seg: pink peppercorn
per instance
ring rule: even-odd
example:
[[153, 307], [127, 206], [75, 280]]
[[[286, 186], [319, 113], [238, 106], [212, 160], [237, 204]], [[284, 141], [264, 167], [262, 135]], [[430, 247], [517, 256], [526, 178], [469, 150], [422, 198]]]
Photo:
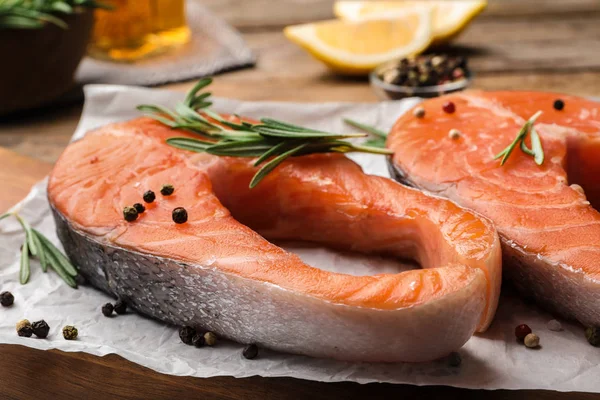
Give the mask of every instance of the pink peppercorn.
[[445, 102], [442, 107], [444, 112], [450, 114], [454, 113], [456, 108], [454, 103], [450, 101], [446, 102]]
[[515, 329], [515, 336], [521, 341], [523, 341], [528, 334], [532, 333], [531, 329], [528, 325], [524, 324], [520, 324], [522, 325], [518, 325]]

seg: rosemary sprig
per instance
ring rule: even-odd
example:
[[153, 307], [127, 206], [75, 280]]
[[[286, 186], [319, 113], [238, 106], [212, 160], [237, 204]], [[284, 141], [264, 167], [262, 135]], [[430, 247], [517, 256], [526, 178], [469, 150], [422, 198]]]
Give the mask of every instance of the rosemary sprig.
[[368, 140], [364, 142], [365, 145], [370, 146], [376, 147], [385, 148], [385, 144], [387, 137], [386, 133], [372, 126], [368, 125], [346, 118], [342, 120], [347, 124], [364, 131], [369, 133], [375, 136], [375, 137]]
[[22, 217], [15, 213], [5, 213], [0, 216], [0, 220], [11, 216], [15, 217], [22, 227], [25, 233], [25, 239], [21, 251], [20, 268], [20, 272], [19, 276], [21, 284], [25, 284], [29, 281], [30, 275], [30, 257], [38, 257], [43, 272], [47, 271], [48, 265], [70, 286], [76, 289], [77, 285], [75, 278], [78, 274], [77, 270], [65, 255], [52, 244], [48, 238], [38, 231], [30, 226]]
[[61, 14], [65, 15], [74, 13], [77, 7], [96, 8], [113, 9], [109, 5], [93, 0], [0, 0], [0, 29], [37, 29], [41, 28], [47, 23], [55, 25], [63, 29], [68, 29], [67, 24], [56, 14]]
[[[542, 111], [539, 111], [528, 119], [518, 133], [514, 140], [506, 148], [496, 155], [494, 159], [498, 159], [501, 158], [501, 165], [504, 165], [507, 160], [518, 144], [520, 148], [525, 154], [532, 156], [537, 165], [542, 165], [544, 158], [544, 154], [540, 138], [533, 124], [542, 113]], [[530, 150], [526, 145], [525, 140], [528, 134], [530, 135], [532, 148]]]
[[253, 165], [261, 167], [250, 181], [250, 189], [254, 187], [287, 158], [317, 153], [336, 153], [359, 152], [377, 154], [392, 154], [390, 150], [368, 144], [358, 145], [344, 139], [364, 137], [368, 135], [361, 133], [338, 134], [304, 127], [271, 118], [263, 118], [257, 123], [251, 123], [246, 121], [234, 122], [225, 119], [208, 108], [213, 104], [209, 101], [210, 93], [200, 93], [200, 91], [211, 83], [212, 79], [206, 78], [199, 81], [187, 94], [183, 102], [177, 104], [174, 110], [155, 105], [140, 105], [136, 108], [154, 119], [174, 129], [181, 129], [198, 135], [198, 138], [174, 137], [166, 140], [169, 145], [181, 149], [196, 152], [204, 152], [218, 156], [247, 157], [258, 158]]

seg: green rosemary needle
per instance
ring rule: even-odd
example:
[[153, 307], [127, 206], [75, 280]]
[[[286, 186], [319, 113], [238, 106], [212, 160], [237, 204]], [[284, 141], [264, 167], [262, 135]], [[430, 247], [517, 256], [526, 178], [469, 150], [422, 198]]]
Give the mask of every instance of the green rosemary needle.
[[[496, 155], [494, 159], [498, 159], [501, 158], [501, 165], [504, 165], [507, 160], [518, 144], [520, 148], [525, 154], [532, 156], [537, 165], [542, 165], [544, 158], [544, 154], [540, 138], [534, 126], [533, 125], [536, 120], [543, 112], [539, 111], [528, 119], [518, 133], [514, 140], [506, 148]], [[526, 145], [525, 140], [528, 134], [530, 135], [532, 148], [530, 150]]]
[[356, 128], [371, 134], [375, 137], [368, 140], [364, 142], [364, 145], [376, 147], [385, 148], [386, 138], [387, 140], [387, 134], [380, 130], [375, 127], [352, 120], [347, 118], [342, 120], [347, 124], [352, 126]]
[[77, 7], [90, 8], [96, 8], [113, 9], [110, 5], [92, 0], [0, 0], [0, 30], [5, 29], [40, 29], [48, 23], [55, 25], [63, 29], [68, 29], [67, 24], [58, 15], [63, 15], [74, 14]]
[[263, 118], [257, 123], [247, 122], [236, 116], [240, 122], [228, 121], [208, 108], [213, 104], [209, 101], [210, 93], [200, 93], [200, 91], [211, 83], [212, 79], [206, 78], [199, 81], [187, 94], [183, 102], [178, 103], [173, 110], [155, 105], [140, 105], [136, 108], [152, 118], [174, 129], [180, 129], [196, 134], [198, 138], [182, 137], [169, 138], [166, 142], [173, 147], [194, 152], [203, 152], [220, 156], [257, 158], [254, 165], [261, 166], [250, 182], [250, 188], [255, 187], [271, 172], [288, 158], [318, 153], [336, 153], [359, 152], [377, 154], [393, 154], [390, 150], [367, 143], [359, 145], [344, 139], [366, 137], [366, 133], [352, 133], [340, 134], [309, 128], [270, 118]]
[[21, 284], [25, 284], [29, 281], [30, 275], [30, 256], [37, 257], [44, 273], [49, 266], [71, 287], [76, 288], [77, 284], [75, 278], [78, 274], [77, 270], [65, 255], [52, 244], [48, 238], [38, 231], [30, 226], [22, 217], [15, 213], [5, 213], [0, 216], [0, 220], [11, 216], [15, 217], [22, 227], [25, 233], [25, 239], [21, 250], [20, 271], [19, 276]]

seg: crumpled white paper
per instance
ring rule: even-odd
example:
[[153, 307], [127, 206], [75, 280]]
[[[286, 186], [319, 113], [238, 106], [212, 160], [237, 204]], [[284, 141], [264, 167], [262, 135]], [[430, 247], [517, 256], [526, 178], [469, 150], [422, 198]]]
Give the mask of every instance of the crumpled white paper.
[[[460, 350], [463, 360], [461, 367], [449, 367], [445, 360], [421, 364], [375, 364], [343, 362], [285, 354], [262, 350], [258, 359], [246, 360], [241, 355], [242, 346], [231, 342], [222, 342], [214, 348], [195, 349], [180, 342], [176, 328], [132, 313], [112, 318], [102, 317], [100, 306], [113, 299], [87, 285], [73, 291], [54, 272], [42, 273], [37, 262], [33, 260], [31, 282], [23, 286], [18, 283], [19, 248], [24, 236], [15, 220], [3, 220], [0, 226], [0, 290], [10, 290], [16, 297], [12, 308], [0, 308], [0, 342], [46, 349], [56, 348], [65, 351], [82, 351], [97, 355], [115, 353], [144, 366], [166, 374], [205, 377], [228, 375], [239, 377], [258, 375], [268, 377], [286, 376], [328, 382], [338, 381], [406, 383], [420, 385], [447, 385], [469, 388], [500, 389], [543, 389], [600, 392], [600, 350], [587, 344], [581, 325], [563, 322], [563, 331], [553, 332], [546, 327], [551, 315], [523, 302], [505, 287], [496, 318], [489, 332], [474, 337]], [[398, 116], [418, 100], [372, 104], [334, 103], [306, 104], [263, 102], [246, 102], [216, 99], [214, 110], [254, 117], [269, 116], [332, 131], [349, 131], [340, 118], [349, 117], [387, 130]], [[97, 85], [87, 87], [84, 114], [73, 138], [81, 137], [86, 131], [110, 122], [128, 119], [138, 115], [134, 105], [142, 103], [172, 105], [183, 98], [183, 93], [130, 87]], [[313, 266], [324, 266], [348, 273], [363, 274], [397, 270], [402, 266], [389, 261], [371, 257], [357, 257], [322, 249], [295, 245], [289, 247]], [[56, 243], [55, 229], [46, 198], [46, 182], [39, 182], [18, 207], [24, 217]], [[51, 328], [49, 339], [21, 338], [15, 333], [15, 323], [22, 318], [32, 320], [46, 319]], [[525, 322], [541, 337], [541, 348], [534, 350], [528, 349], [514, 339], [514, 326]], [[388, 176], [383, 156], [351, 155], [369, 173]], [[79, 340], [64, 341], [60, 329], [67, 323], [79, 328]]]

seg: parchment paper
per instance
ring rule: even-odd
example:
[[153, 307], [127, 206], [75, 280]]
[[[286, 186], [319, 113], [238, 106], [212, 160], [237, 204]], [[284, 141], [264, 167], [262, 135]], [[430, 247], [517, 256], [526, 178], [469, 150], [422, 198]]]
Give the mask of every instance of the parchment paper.
[[[468, 388], [503, 389], [543, 389], [600, 392], [600, 350], [586, 343], [582, 326], [562, 321], [564, 330], [554, 333], [545, 327], [551, 315], [523, 302], [505, 285], [499, 309], [491, 329], [483, 335], [474, 336], [460, 351], [464, 361], [460, 367], [448, 367], [446, 360], [420, 364], [375, 364], [342, 362], [291, 355], [262, 350], [258, 359], [246, 361], [241, 355], [242, 346], [231, 342], [221, 342], [217, 347], [197, 349], [181, 344], [175, 327], [131, 313], [113, 318], [104, 318], [100, 311], [101, 305], [113, 299], [87, 285], [73, 291], [53, 272], [43, 274], [37, 262], [33, 260], [31, 282], [25, 285], [18, 284], [19, 248], [24, 236], [14, 220], [3, 220], [0, 226], [0, 290], [11, 290], [16, 298], [13, 308], [0, 308], [0, 342], [24, 345], [41, 349], [57, 348], [66, 351], [82, 351], [98, 355], [116, 353], [134, 362], [166, 374], [205, 377], [228, 375], [239, 377], [258, 375], [268, 377], [286, 376], [328, 382], [338, 381], [406, 383], [420, 385], [448, 385]], [[245, 102], [217, 99], [214, 107], [218, 111], [257, 117], [269, 116], [333, 131], [348, 131], [341, 121], [341, 117], [350, 117], [387, 130], [397, 117], [417, 100], [371, 104], [334, 103], [302, 104], [263, 102]], [[110, 122], [137, 117], [135, 105], [148, 102], [170, 105], [183, 98], [183, 93], [128, 87], [99, 85], [87, 87], [84, 114], [74, 137], [80, 137], [88, 130]], [[317, 248], [293, 245], [288, 248], [299, 253], [304, 260], [317, 267], [325, 266], [348, 273], [363, 274], [397, 270], [404, 267], [391, 261], [370, 257], [358, 257]], [[46, 197], [46, 182], [40, 182], [18, 207], [23, 216], [58, 244]], [[45, 319], [51, 327], [49, 339], [21, 338], [15, 333], [15, 323], [23, 317], [32, 320]], [[516, 342], [513, 327], [526, 322], [541, 338], [541, 349], [531, 350]], [[361, 163], [367, 172], [387, 176], [387, 171], [383, 157], [355, 154], [354, 159]], [[64, 341], [60, 329], [66, 324], [76, 325], [80, 333], [78, 341]]]

